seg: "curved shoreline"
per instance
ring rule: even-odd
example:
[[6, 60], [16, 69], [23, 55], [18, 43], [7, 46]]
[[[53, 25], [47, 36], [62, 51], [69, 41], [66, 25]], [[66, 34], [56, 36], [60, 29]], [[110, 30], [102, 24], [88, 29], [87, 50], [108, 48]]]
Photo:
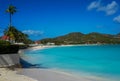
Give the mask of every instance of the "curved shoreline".
[[54, 70], [48, 69], [37, 69], [33, 68], [35, 69], [22, 69], [21, 73], [20, 71], [19, 74], [24, 75], [30, 77], [39, 81], [111, 81], [106, 79], [105, 79], [92, 76], [79, 76], [72, 74], [60, 71], [56, 70], [58, 71]]
[[[36, 68], [38, 69], [34, 68], [30, 69], [32, 68], [30, 68], [26, 68], [28, 69], [22, 69], [22, 72], [20, 73], [18, 73], [32, 78], [39, 80], [37, 81], [114, 81], [112, 80], [110, 80], [106, 78], [98, 77], [93, 75], [92, 77], [92, 75], [88, 75], [82, 76], [84, 75], [78, 75], [73, 73], [73, 74], [66, 72], [58, 70], [50, 69]], [[33, 47], [27, 50], [38, 50], [47, 48], [56, 47], [60, 47], [58, 46], [36, 46], [38, 47]], [[117, 81], [117, 80], [113, 80], [115, 81]], [[74, 46], [76, 45], [71, 45]], [[69, 46], [71, 46], [70, 44]], [[42, 76], [44, 77], [41, 77]]]

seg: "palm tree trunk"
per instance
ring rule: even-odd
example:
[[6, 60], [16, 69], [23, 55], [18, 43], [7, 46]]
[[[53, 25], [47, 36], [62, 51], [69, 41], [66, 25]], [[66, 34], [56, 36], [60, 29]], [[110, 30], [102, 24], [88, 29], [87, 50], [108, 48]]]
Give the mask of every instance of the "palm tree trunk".
[[12, 25], [12, 14], [10, 12], [10, 28]]

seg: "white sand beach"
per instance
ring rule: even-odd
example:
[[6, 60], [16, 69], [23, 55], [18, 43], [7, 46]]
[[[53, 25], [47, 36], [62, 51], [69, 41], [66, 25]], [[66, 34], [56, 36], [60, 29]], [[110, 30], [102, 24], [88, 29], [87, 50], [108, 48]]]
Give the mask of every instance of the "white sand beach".
[[110, 80], [102, 78], [91, 76], [78, 76], [76, 75], [63, 72], [49, 69], [35, 69], [37, 68], [31, 69], [18, 69], [15, 71], [4, 68], [0, 68], [0, 81], [113, 81], [111, 80]]
[[19, 74], [24, 75], [30, 77], [34, 79], [37, 79], [39, 81], [111, 81], [109, 80], [97, 77], [91, 76], [79, 76], [72, 74], [67, 73], [59, 71], [48, 69], [22, 69], [19, 73]]
[[45, 45], [40, 46], [42, 45], [37, 45], [39, 46], [35, 46], [27, 49], [28, 50], [37, 50], [49, 48], [56, 47], [58, 46], [52, 45], [53, 46]]
[[13, 71], [5, 68], [0, 68], [0, 81], [38, 81], [36, 80], [26, 76], [17, 74], [17, 71]]

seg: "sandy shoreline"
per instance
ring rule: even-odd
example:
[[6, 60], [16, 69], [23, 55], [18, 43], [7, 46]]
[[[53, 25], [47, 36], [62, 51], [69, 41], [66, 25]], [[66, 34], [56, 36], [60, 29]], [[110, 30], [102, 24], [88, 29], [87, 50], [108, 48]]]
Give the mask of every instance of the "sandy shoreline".
[[101, 78], [90, 77], [80, 76], [76, 76], [72, 74], [67, 73], [53, 70], [49, 69], [35, 69], [37, 68], [31, 69], [18, 69], [15, 71], [9, 70], [4, 68], [0, 68], [0, 81], [109, 81]]
[[[29, 49], [25, 49], [26, 50], [40, 50], [41, 49], [42, 50], [43, 49], [56, 47], [65, 47], [78, 46], [91, 46], [102, 45], [100, 44], [81, 44], [77, 45], [40, 45], [28, 48]], [[19, 50], [19, 54], [20, 53], [24, 52], [24, 49], [23, 50]]]
[[26, 76], [17, 74], [17, 71], [13, 71], [5, 68], [0, 68], [0, 81], [38, 81], [36, 80]]
[[22, 69], [22, 71], [18, 73], [29, 77], [30, 77], [34, 79], [37, 79], [39, 81], [112, 81], [110, 80], [98, 77], [90, 76], [80, 76], [79, 74], [79, 76], [72, 74], [60, 71], [48, 69], [39, 69], [33, 68], [35, 69]]

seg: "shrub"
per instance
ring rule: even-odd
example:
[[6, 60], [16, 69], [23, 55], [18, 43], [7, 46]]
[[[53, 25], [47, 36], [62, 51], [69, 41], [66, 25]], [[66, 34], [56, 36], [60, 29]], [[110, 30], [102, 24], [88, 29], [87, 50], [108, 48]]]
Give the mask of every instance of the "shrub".
[[2, 40], [0, 40], [0, 45], [10, 45], [10, 42]]
[[27, 49], [29, 46], [30, 45], [19, 45], [19, 49]]
[[0, 54], [9, 54], [18, 53], [19, 47], [18, 45], [0, 45]]

